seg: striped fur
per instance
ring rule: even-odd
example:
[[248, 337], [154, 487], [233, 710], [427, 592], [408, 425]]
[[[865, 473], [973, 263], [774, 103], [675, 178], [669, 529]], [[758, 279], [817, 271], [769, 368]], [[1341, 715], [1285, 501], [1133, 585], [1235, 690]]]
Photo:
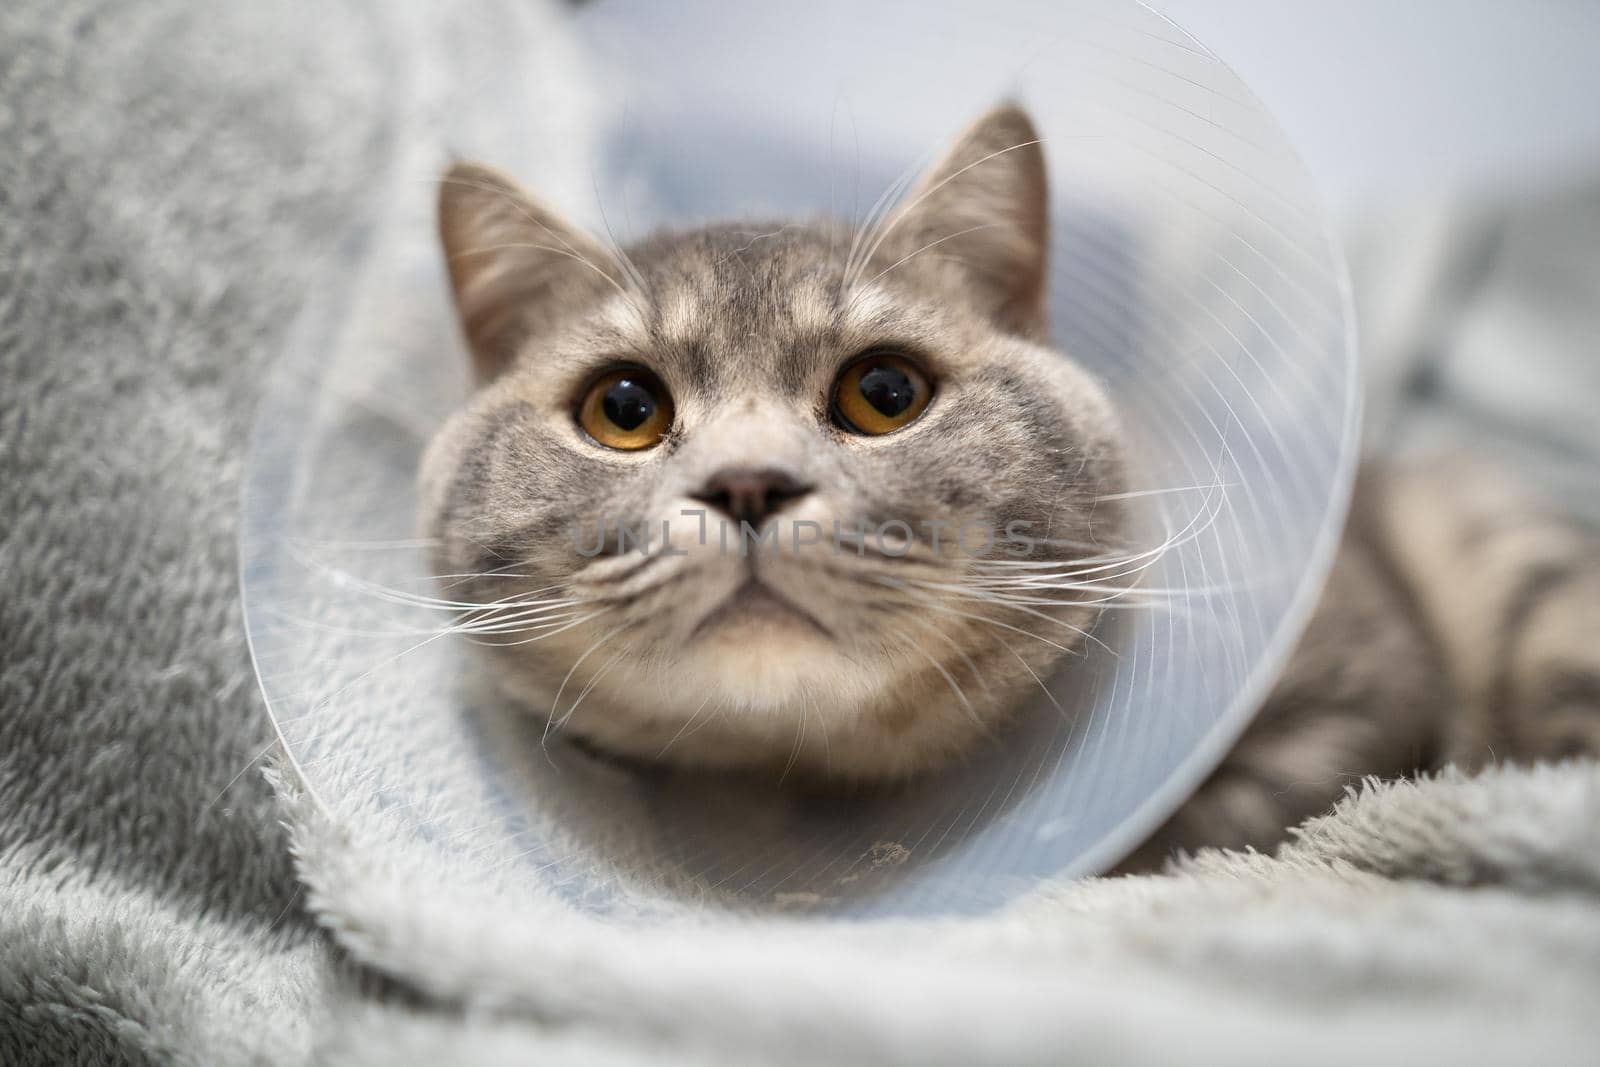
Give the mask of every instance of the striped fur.
[[1600, 755], [1600, 535], [1526, 497], [1508, 478], [1460, 459], [1389, 468], [1371, 465], [1361, 474], [1347, 531], [1327, 591], [1277, 688], [1231, 754], [1188, 804], [1123, 866], [1128, 870], [1150, 869], [1175, 851], [1207, 846], [1269, 848], [1304, 818], [1327, 811], [1351, 784], [1369, 776], [1394, 777], [1451, 765], [1470, 770], [1503, 761], [1534, 761]]

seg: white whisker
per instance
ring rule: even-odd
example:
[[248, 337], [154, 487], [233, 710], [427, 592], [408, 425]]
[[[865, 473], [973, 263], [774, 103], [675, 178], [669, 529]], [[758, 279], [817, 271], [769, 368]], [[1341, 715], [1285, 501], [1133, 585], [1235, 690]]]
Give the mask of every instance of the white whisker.
[[562, 694], [573, 676], [585, 660], [606, 642], [626, 628], [627, 623], [605, 634], [574, 661], [557, 690], [551, 706], [550, 717], [547, 721], [541, 741], [541, 745], [547, 740], [553, 725]]

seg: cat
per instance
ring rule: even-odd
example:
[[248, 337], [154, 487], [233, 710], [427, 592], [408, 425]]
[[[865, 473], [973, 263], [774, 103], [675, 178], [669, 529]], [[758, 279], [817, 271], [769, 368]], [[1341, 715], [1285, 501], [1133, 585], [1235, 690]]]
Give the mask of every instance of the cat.
[[[470, 617], [503, 635], [486, 649], [501, 687], [563, 734], [620, 758], [847, 783], [889, 783], [939, 769], [997, 732], [1058, 662], [1088, 640], [1100, 605], [1132, 590], [1141, 556], [1119, 498], [1127, 490], [1123, 434], [1107, 394], [1047, 341], [1048, 184], [1037, 132], [1022, 108], [1004, 104], [970, 125], [892, 211], [860, 230], [835, 222], [718, 225], [658, 234], [623, 250], [585, 234], [489, 167], [457, 163], [440, 183], [439, 234], [478, 389], [429, 444], [420, 476], [423, 520], [459, 598], [483, 606]], [[1221, 768], [1122, 869], [1155, 867], [1174, 851], [1209, 845], [1266, 847], [1338, 797], [1351, 779], [1516, 754], [1537, 757], [1596, 751], [1600, 656], [1581, 635], [1599, 633], [1600, 557], [1590, 536], [1510, 498], [1499, 480], [1452, 471], [1365, 471], [1329, 589], [1274, 694]], [[1017, 566], [1054, 582], [1044, 593], [1017, 594]]]

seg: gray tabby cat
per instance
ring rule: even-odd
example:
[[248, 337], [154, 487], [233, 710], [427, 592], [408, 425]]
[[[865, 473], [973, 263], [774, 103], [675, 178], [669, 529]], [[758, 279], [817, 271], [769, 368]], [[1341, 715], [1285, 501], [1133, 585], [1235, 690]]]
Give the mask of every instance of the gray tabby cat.
[[[493, 170], [458, 164], [441, 184], [440, 229], [453, 289], [481, 388], [438, 434], [423, 463], [424, 517], [455, 591], [506, 636], [488, 649], [503, 688], [563, 733], [619, 757], [850, 782], [889, 782], [945, 765], [994, 732], [1061, 658], [1087, 639], [1100, 605], [1129, 593], [1142, 557], [1116, 498], [1125, 487], [1118, 419], [1097, 384], [1047, 345], [1044, 302], [1048, 216], [1044, 159], [1028, 116], [1008, 105], [973, 124], [892, 213], [860, 231], [836, 223], [725, 225], [658, 235], [623, 251], [570, 227]], [[1227, 762], [1126, 867], [1151, 866], [1176, 847], [1268, 845], [1304, 816], [1324, 810], [1352, 778], [1507, 756], [1549, 757], [1600, 748], [1600, 653], [1588, 640], [1600, 630], [1600, 553], [1584, 534], [1534, 511], [1483, 476], [1367, 472], [1327, 597], [1278, 689]], [[1018, 566], [1054, 582], [1047, 594], [1015, 592]]]

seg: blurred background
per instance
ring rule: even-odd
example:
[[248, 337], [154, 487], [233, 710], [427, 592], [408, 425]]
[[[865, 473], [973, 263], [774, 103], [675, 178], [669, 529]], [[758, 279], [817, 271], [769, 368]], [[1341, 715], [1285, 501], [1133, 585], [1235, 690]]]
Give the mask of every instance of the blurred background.
[[1303, 0], [1290, 6], [1262, 0], [1155, 0], [1151, 5], [1188, 30], [1233, 66], [1274, 111], [1324, 187], [1330, 206], [1345, 219], [1404, 198], [1424, 204], [1450, 192], [1515, 195], [1592, 176], [1600, 161], [1600, 7], [1586, 0], [1408, 0], [1404, 5], [1376, 0]]
[[1487, 453], [1573, 509], [1600, 520], [1600, 93], [1600, 5], [1586, 0], [1406, 0], [1311, 0], [1288, 5], [1259, 0], [1153, 0], [1153, 4], [1230, 63], [1276, 115], [1319, 183], [1348, 249], [1360, 319], [1361, 348], [1369, 379], [1367, 431], [1372, 448], [1406, 451], [1466, 446]]

